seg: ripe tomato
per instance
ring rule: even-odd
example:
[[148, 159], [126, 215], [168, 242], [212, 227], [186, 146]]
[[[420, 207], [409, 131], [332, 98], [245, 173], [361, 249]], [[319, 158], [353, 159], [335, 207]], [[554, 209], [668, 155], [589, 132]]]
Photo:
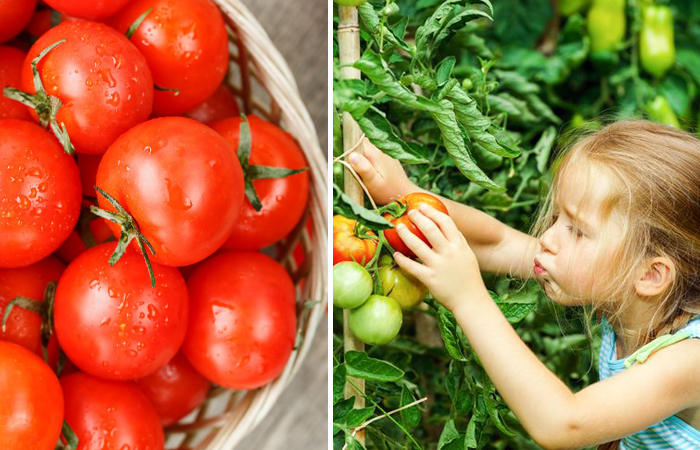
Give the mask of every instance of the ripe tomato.
[[[288, 234], [300, 220], [307, 204], [309, 187], [308, 171], [281, 178], [255, 179], [252, 183], [262, 206], [257, 212], [246, 197], [237, 222], [223, 247], [229, 249], [256, 250], [270, 245], [278, 241]], [[289, 134], [256, 116], [249, 116], [248, 120], [251, 137], [251, 148], [248, 163], [252, 166], [264, 166], [291, 169], [303, 169], [308, 165], [302, 151]], [[236, 117], [214, 123], [210, 126], [225, 138], [234, 148], [238, 148], [242, 118]], [[252, 171], [245, 171], [244, 179], [249, 180], [253, 179]]]
[[26, 92], [35, 93], [31, 62], [47, 47], [64, 39], [64, 43], [52, 49], [37, 65], [45, 89], [48, 95], [59, 97], [63, 104], [56, 116], [58, 123], [64, 123], [72, 144], [79, 153], [102, 154], [117, 137], [136, 125], [148, 119], [152, 110], [153, 98], [153, 80], [145, 58], [124, 36], [108, 26], [93, 22], [79, 21], [62, 23], [51, 29], [38, 39], [29, 52], [22, 68], [22, 87]]
[[[398, 199], [393, 203], [397, 208], [398, 215], [396, 216], [388, 212], [383, 215], [395, 227], [403, 223], [407, 228], [410, 231], [429, 245], [428, 240], [418, 228], [413, 223], [408, 217], [407, 213], [411, 210], [418, 210], [421, 204], [426, 204], [445, 214], [449, 214], [446, 207], [437, 197], [427, 193], [417, 192], [419, 193], [412, 193]], [[394, 250], [413, 258], [415, 255], [404, 243], [399, 236], [395, 228], [391, 228], [384, 231], [387, 240]]]
[[[114, 240], [114, 236], [105, 219], [97, 218], [87, 223], [87, 229], [80, 229], [80, 226], [70, 234], [68, 238], [54, 254], [65, 263], [69, 263], [74, 260], [78, 256], [89, 248], [95, 245], [106, 242], [111, 239]], [[89, 247], [86, 242], [91, 243]]]
[[35, 10], [36, 0], [4, 0], [0, 2], [0, 44], [8, 41], [20, 33], [30, 21]]
[[64, 14], [72, 16], [76, 18], [99, 21], [110, 17], [117, 13], [123, 6], [127, 4], [129, 0], [44, 0], [50, 7]]
[[[225, 139], [208, 127], [191, 119], [176, 117], [167, 117], [151, 120], [132, 129], [120, 137], [103, 157], [97, 172], [97, 186], [112, 196], [132, 215], [146, 239], [151, 243], [155, 251], [154, 262], [170, 266], [188, 265], [202, 260], [216, 251], [229, 236], [240, 211], [243, 200], [244, 186], [242, 170], [234, 151]], [[117, 211], [101, 194], [98, 199], [101, 208], [110, 211]], [[120, 226], [109, 221], [109, 225], [116, 237], [121, 235]]]
[[209, 98], [184, 115], [207, 125], [228, 118], [240, 116], [240, 111], [234, 94], [230, 87], [224, 81]]
[[379, 267], [377, 275], [382, 286], [382, 294], [396, 300], [403, 310], [416, 306], [421, 302], [428, 292], [426, 287], [417, 279], [393, 263], [393, 257], [385, 255], [380, 258]]
[[[57, 282], [65, 268], [64, 264], [54, 257], [50, 256], [38, 262], [25, 267], [10, 269], [0, 269], [0, 323], [4, 317], [6, 305], [15, 298], [21, 296], [40, 302], [45, 300], [44, 295], [47, 285], [51, 282]], [[42, 319], [38, 314], [15, 305], [8, 318], [5, 332], [0, 331], [0, 339], [18, 344], [28, 349], [43, 358], [41, 339], [41, 333]], [[50, 356], [51, 361], [56, 360], [58, 356], [58, 347], [56, 346]]]
[[96, 181], [96, 176], [99, 165], [103, 155], [93, 155], [79, 154], [77, 157], [77, 163], [79, 168], [82, 188], [82, 193], [84, 197], [97, 197], [97, 193], [94, 188]]
[[282, 372], [294, 347], [296, 328], [295, 295], [294, 286], [289, 276], [282, 266], [273, 259], [260, 252], [222, 252], [202, 263], [188, 279], [190, 298], [190, 316], [188, 330], [182, 350], [197, 371], [216, 384], [233, 389], [253, 389], [267, 384]]
[[163, 427], [176, 423], [201, 404], [205, 400], [210, 387], [209, 381], [194, 369], [183, 353], [179, 352], [171, 361], [154, 373], [136, 381], [136, 385], [142, 391], [155, 407]]
[[155, 91], [154, 112], [158, 116], [183, 114], [201, 103], [211, 96], [222, 82], [227, 71], [229, 58], [227, 33], [222, 15], [216, 5], [210, 0], [133, 0], [112, 19], [112, 24], [120, 33], [125, 33], [135, 20], [149, 9], [153, 8], [152, 12], [148, 14], [130, 39], [146, 58], [153, 74], [154, 83], [162, 88], [179, 90], [179, 93], [164, 91]]
[[375, 234], [369, 230], [362, 232], [358, 236], [357, 221], [339, 215], [333, 216], [333, 264], [343, 261], [354, 261], [365, 264], [371, 260], [376, 250], [377, 242], [373, 238]]
[[113, 267], [108, 264], [109, 257], [116, 247], [116, 243], [110, 242], [90, 248], [69, 264], [59, 281], [55, 297], [54, 314], [55, 329], [60, 345], [72, 362], [82, 370], [102, 378], [126, 380], [142, 377], [154, 372], [168, 362], [178, 351], [186, 333], [188, 309], [188, 296], [186, 284], [176, 268], [153, 264], [156, 282], [155, 288], [151, 288], [149, 275], [143, 266], [143, 257], [130, 247]]
[[54, 450], [61, 432], [64, 414], [64, 397], [56, 375], [44, 361], [32, 352], [14, 343], [0, 341], [0, 390], [3, 394], [0, 403], [0, 446], [5, 450]]
[[43, 259], [57, 249], [67, 239], [77, 222], [80, 210], [81, 190], [78, 169], [72, 158], [66, 154], [54, 136], [34, 123], [14, 119], [0, 120], [0, 165], [2, 172], [0, 179], [0, 267], [18, 267], [28, 265]]
[[371, 276], [365, 267], [355, 262], [349, 261], [345, 261], [337, 263], [333, 267], [333, 305], [337, 307], [346, 308], [356, 308], [365, 302], [371, 294], [373, 289], [373, 281]]
[[398, 303], [392, 298], [378, 295], [371, 295], [367, 301], [357, 308], [350, 310], [348, 322], [350, 329], [357, 338], [366, 344], [373, 345], [382, 345], [387, 343], [394, 339], [399, 333], [402, 323], [402, 310]]
[[[25, 56], [23, 52], [13, 47], [7, 46], [0, 46], [0, 89], [9, 86], [9, 87], [20, 88], [20, 77], [21, 69]], [[5, 97], [0, 91], [0, 119], [13, 119], [32, 120], [29, 112], [25, 106], [18, 102]]]
[[43, 8], [40, 4], [24, 30], [28, 34], [35, 39], [39, 37], [49, 30], [54, 25], [52, 22], [52, 10], [49, 8]]
[[75, 373], [61, 378], [60, 382], [65, 398], [65, 420], [75, 433], [79, 441], [78, 450], [112, 449], [117, 450], [160, 450], [164, 448], [164, 434], [156, 411], [142, 392], [132, 382], [103, 380], [85, 373]]

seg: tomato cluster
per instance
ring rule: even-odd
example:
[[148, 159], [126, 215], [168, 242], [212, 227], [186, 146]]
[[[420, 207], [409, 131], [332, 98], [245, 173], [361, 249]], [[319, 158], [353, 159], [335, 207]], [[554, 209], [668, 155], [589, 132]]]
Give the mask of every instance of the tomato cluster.
[[403, 321], [402, 311], [418, 306], [427, 294], [427, 290], [421, 282], [397, 266], [389, 254], [381, 254], [386, 247], [412, 257], [416, 257], [405, 245], [396, 232], [395, 227], [399, 224], [405, 224], [407, 229], [427, 243], [427, 239], [408, 218], [408, 211], [419, 208], [421, 204], [427, 204], [447, 214], [446, 206], [435, 196], [425, 193], [412, 193], [398, 199], [394, 202], [379, 209], [392, 227], [381, 231], [380, 238], [372, 231], [355, 220], [338, 215], [333, 218], [333, 303], [336, 307], [349, 309], [348, 324], [355, 337], [366, 344], [379, 345], [388, 343], [398, 335]]
[[[229, 64], [228, 35], [222, 14], [211, 0], [28, 1], [0, 1], [0, 204], [0, 391], [0, 441], [5, 449], [51, 449], [67, 445], [82, 450], [109, 448], [164, 448], [164, 427], [177, 422], [204, 401], [211, 383], [233, 389], [254, 389], [269, 383], [282, 372], [294, 348], [297, 332], [296, 288], [290, 276], [279, 262], [261, 251], [286, 238], [303, 218], [310, 192], [306, 158], [290, 134], [256, 116], [240, 116], [236, 97], [224, 81]], [[307, 256], [294, 252], [299, 264]]]

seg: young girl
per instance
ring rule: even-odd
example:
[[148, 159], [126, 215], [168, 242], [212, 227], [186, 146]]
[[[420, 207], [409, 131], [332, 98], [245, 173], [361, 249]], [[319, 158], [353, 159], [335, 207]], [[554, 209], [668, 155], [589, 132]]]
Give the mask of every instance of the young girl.
[[[424, 282], [438, 302], [451, 310], [499, 392], [534, 440], [544, 448], [577, 448], [620, 440], [620, 449], [655, 448], [700, 449], [700, 340], [700, 300], [700, 141], [686, 132], [636, 119], [614, 123], [577, 141], [562, 159], [534, 227], [534, 237], [518, 231], [477, 210], [443, 198], [450, 216], [427, 207], [409, 217], [430, 241], [430, 247], [401, 226], [397, 233], [421, 261], [395, 254], [397, 264]], [[599, 365], [600, 381], [574, 394], [528, 349], [488, 295], [479, 270], [525, 278], [535, 277], [552, 300], [564, 305], [589, 305], [601, 320], [602, 340]], [[367, 144], [365, 155], [351, 154], [350, 161], [377, 202], [386, 203], [398, 196], [421, 190], [411, 183], [399, 163]]]

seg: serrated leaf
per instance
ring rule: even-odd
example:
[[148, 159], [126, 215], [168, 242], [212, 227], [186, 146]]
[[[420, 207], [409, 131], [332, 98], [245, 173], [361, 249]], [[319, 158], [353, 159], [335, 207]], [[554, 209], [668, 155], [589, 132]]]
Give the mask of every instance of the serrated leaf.
[[438, 324], [445, 347], [449, 355], [454, 359], [461, 362], [468, 361], [462, 351], [459, 337], [456, 328], [458, 326], [454, 317], [451, 312], [442, 306], [438, 306], [437, 317]]
[[[409, 429], [415, 428], [420, 422], [421, 416], [419, 407], [416, 405], [400, 411], [401, 418], [406, 428]], [[415, 399], [409, 388], [405, 384], [402, 386], [401, 401], [401, 406], [407, 405], [415, 401]]]
[[364, 352], [350, 351], [345, 354], [345, 360], [347, 375], [352, 377], [359, 378], [371, 381], [388, 382], [400, 380], [404, 376], [404, 372], [393, 364], [382, 360], [371, 358]]
[[352, 115], [370, 142], [392, 158], [397, 159], [407, 164], [420, 164], [429, 163], [426, 159], [413, 153], [410, 147], [398, 136], [394, 132], [389, 121], [385, 117], [373, 110], [369, 110], [361, 116]]
[[339, 364], [333, 368], [333, 404], [335, 404], [339, 401], [343, 399], [346, 380], [346, 373], [345, 364]]
[[439, 439], [437, 450], [441, 450], [445, 446], [459, 438], [459, 433], [456, 428], [453, 419], [450, 419], [445, 425]]
[[354, 396], [349, 398], [341, 401], [334, 404], [333, 409], [333, 435], [346, 428], [347, 428], [346, 421], [347, 415], [353, 408], [355, 400]]

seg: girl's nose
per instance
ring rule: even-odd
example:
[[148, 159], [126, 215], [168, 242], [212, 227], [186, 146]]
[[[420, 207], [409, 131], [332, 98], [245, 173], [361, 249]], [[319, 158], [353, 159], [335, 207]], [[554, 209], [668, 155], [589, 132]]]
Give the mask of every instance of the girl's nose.
[[548, 251], [549, 253], [556, 254], [558, 250], [558, 247], [556, 243], [554, 227], [552, 226], [543, 233], [539, 240], [539, 242], [543, 250], [544, 251]]

